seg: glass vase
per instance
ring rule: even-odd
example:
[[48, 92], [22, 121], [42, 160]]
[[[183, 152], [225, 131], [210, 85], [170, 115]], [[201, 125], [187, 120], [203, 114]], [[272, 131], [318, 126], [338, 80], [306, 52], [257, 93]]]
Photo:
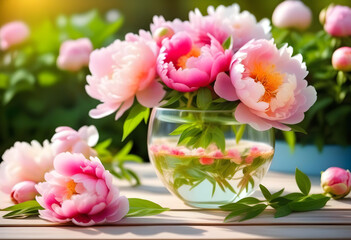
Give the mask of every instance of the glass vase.
[[241, 124], [235, 120], [233, 111], [221, 110], [216, 111], [184, 110], [161, 108], [154, 108], [151, 114], [148, 131], [148, 151], [150, 160], [155, 169], [158, 176], [168, 190], [189, 206], [201, 208], [217, 208], [222, 205], [237, 201], [252, 194], [257, 188], [268, 170], [274, 154], [274, 135], [272, 130], [266, 131], [258, 131], [246, 125]]

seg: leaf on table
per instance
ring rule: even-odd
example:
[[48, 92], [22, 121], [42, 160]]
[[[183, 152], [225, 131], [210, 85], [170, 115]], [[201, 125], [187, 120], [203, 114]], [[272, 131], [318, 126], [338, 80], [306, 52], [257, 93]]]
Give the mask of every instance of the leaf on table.
[[130, 198], [128, 199], [129, 203], [129, 211], [126, 216], [127, 217], [134, 217], [147, 216], [151, 216], [159, 214], [165, 211], [171, 210], [168, 208], [164, 208], [157, 204], [151, 201], [143, 199], [137, 198]]
[[311, 187], [311, 182], [307, 175], [305, 174], [297, 168], [296, 167], [295, 175], [295, 179], [298, 186], [300, 190], [303, 194], [308, 195], [310, 191]]
[[268, 189], [264, 186], [261, 184], [259, 186], [263, 195], [264, 196], [266, 200], [270, 201], [272, 196]]

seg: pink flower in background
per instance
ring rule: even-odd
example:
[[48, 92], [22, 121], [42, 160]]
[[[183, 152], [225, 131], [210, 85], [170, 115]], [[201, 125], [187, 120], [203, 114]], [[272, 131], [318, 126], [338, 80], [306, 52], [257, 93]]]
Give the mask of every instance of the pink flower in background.
[[254, 128], [260, 131], [267, 130], [273, 127], [284, 130], [291, 129], [283, 124], [295, 124], [300, 122], [304, 119], [304, 114], [313, 104], [316, 100], [316, 90], [311, 86], [307, 86], [307, 81], [303, 79], [307, 76], [306, 66], [302, 61], [301, 55], [292, 57], [292, 49], [285, 46], [278, 50], [272, 41], [262, 40], [256, 40], [248, 43], [237, 52], [234, 56], [230, 71], [231, 81], [227, 81], [227, 88], [222, 88], [226, 92], [216, 91], [218, 95], [224, 98], [232, 92], [238, 96], [240, 102], [236, 109], [235, 114], [237, 121], [250, 124]]
[[162, 80], [168, 87], [181, 92], [191, 92], [197, 90], [198, 88], [207, 86], [214, 81], [218, 73], [226, 71], [229, 66], [231, 56], [231, 52], [228, 50], [224, 51], [220, 43], [216, 40], [212, 38], [211, 44], [200, 47], [194, 43], [190, 35], [185, 32], [178, 32], [170, 39], [165, 39], [157, 61], [157, 70]]
[[199, 10], [195, 8], [195, 11], [189, 11], [189, 20], [191, 28], [191, 31], [187, 31], [192, 37], [194, 39], [194, 43], [200, 45], [200, 46], [207, 45], [211, 44], [212, 38], [214, 38], [221, 44], [225, 42], [230, 35], [230, 28], [219, 19], [209, 15], [203, 16]]
[[332, 64], [334, 68], [334, 69], [342, 71], [351, 71], [351, 47], [341, 47], [334, 51], [334, 52], [332, 56]]
[[10, 47], [14, 45], [19, 44], [25, 41], [28, 37], [30, 32], [28, 27], [24, 22], [18, 21], [13, 21], [15, 22], [11, 22], [4, 25], [0, 28], [0, 49], [2, 50], [6, 50]]
[[86, 88], [87, 93], [92, 97], [101, 101], [97, 108], [90, 111], [89, 115], [94, 118], [100, 118], [117, 111], [115, 119], [117, 120], [127, 110], [131, 107], [134, 101], [135, 96], [139, 103], [146, 107], [155, 107], [161, 100], [165, 93], [161, 84], [155, 80], [156, 76], [156, 56], [158, 53], [148, 46], [149, 42], [141, 38], [133, 41], [123, 41], [117, 40], [107, 47], [93, 51], [90, 57], [90, 62], [89, 67], [92, 75], [87, 77], [88, 84]]
[[351, 173], [347, 170], [341, 168], [335, 167], [331, 167], [326, 170], [327, 171], [322, 172], [321, 177], [321, 185], [325, 193], [330, 194], [333, 198], [337, 199], [341, 198], [345, 196], [350, 192], [351, 188]]
[[77, 131], [69, 127], [60, 127], [56, 128], [56, 132], [52, 138], [52, 145], [55, 155], [64, 152], [78, 153], [82, 153], [85, 157], [96, 156], [97, 154], [95, 150], [92, 147], [96, 145], [98, 141], [99, 137], [98, 131], [97, 131], [96, 127], [92, 125], [93, 126], [83, 126]]
[[37, 189], [41, 196], [36, 198], [38, 202], [45, 210], [39, 210], [40, 217], [53, 222], [63, 223], [72, 221], [76, 225], [86, 226], [119, 221], [126, 215], [129, 210], [129, 204], [127, 198], [123, 196], [119, 196], [119, 191], [117, 187], [112, 184], [112, 176], [103, 166], [98, 158], [87, 159], [81, 154], [61, 153], [55, 157], [54, 164], [55, 170], [45, 175], [46, 182], [38, 183]]
[[154, 16], [153, 18], [153, 22], [150, 26], [150, 28], [152, 35], [158, 46], [161, 46], [163, 39], [167, 38], [171, 38], [175, 33], [182, 31], [190, 31], [191, 27], [188, 21], [182, 21], [179, 19], [175, 19], [172, 21], [166, 21], [163, 16]]
[[209, 16], [213, 17], [217, 21], [221, 22], [221, 25], [226, 27], [229, 34], [228, 37], [232, 35], [233, 43], [233, 50], [236, 51], [246, 43], [253, 39], [271, 39], [270, 29], [271, 31], [270, 23], [268, 19], [263, 19], [259, 22], [257, 22], [255, 16], [247, 11], [240, 12], [240, 8], [238, 4], [234, 4], [227, 7], [221, 5], [216, 8], [212, 6], [208, 7], [208, 12]]
[[272, 21], [274, 25], [280, 28], [295, 28], [301, 30], [305, 30], [310, 26], [312, 19], [312, 13], [310, 9], [301, 1], [295, 0], [288, 0], [280, 3], [275, 9], [272, 16]]
[[35, 187], [36, 183], [37, 182], [29, 181], [23, 181], [18, 183], [12, 188], [11, 195], [11, 200], [16, 204], [31, 200], [34, 200], [36, 195], [38, 194], [38, 192]]
[[57, 65], [59, 69], [71, 71], [76, 71], [80, 70], [83, 66], [88, 66], [89, 62], [89, 58], [90, 54], [93, 50], [93, 46], [91, 42], [88, 38], [80, 38], [82, 39], [72, 40], [68, 40], [62, 43], [60, 48], [60, 52], [57, 61]]
[[10, 194], [16, 184], [25, 181], [31, 181], [36, 183], [44, 180], [44, 174], [49, 171], [53, 170], [53, 164], [54, 154], [51, 146], [48, 141], [44, 141], [43, 145], [42, 147], [38, 141], [32, 141], [31, 144], [24, 142], [16, 142], [13, 147], [5, 151], [2, 157], [3, 161], [0, 165], [0, 174], [1, 178], [0, 185], [0, 190], [6, 193]]
[[324, 28], [327, 33], [333, 36], [343, 37], [346, 36], [350, 36], [351, 34], [351, 8], [346, 6], [336, 5], [337, 6], [330, 5], [332, 6], [329, 6], [325, 14], [325, 19]]

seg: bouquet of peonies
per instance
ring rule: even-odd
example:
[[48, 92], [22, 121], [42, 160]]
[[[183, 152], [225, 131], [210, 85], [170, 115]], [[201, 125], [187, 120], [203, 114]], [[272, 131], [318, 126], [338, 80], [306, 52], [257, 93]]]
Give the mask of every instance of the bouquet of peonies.
[[[305, 79], [308, 73], [301, 55], [292, 56], [294, 50], [286, 45], [278, 49], [270, 32], [270, 22], [266, 19], [257, 22], [254, 16], [246, 11], [241, 12], [237, 3], [227, 7], [221, 6], [215, 8], [211, 6], [207, 9], [208, 15], [202, 15], [198, 9], [190, 12], [188, 21], [175, 20], [167, 21], [162, 17], [155, 16], [148, 32], [140, 29], [139, 34], [128, 33], [123, 41], [117, 40], [105, 48], [97, 49], [91, 53], [89, 65], [91, 75], [87, 76], [86, 92], [92, 97], [102, 102], [88, 114], [94, 118], [100, 118], [115, 113], [115, 120], [119, 119], [127, 110], [131, 109], [124, 123], [123, 131], [123, 140], [143, 120], [147, 122], [150, 112], [149, 108], [166, 109], [165, 117], [153, 111], [149, 130], [156, 129], [170, 130], [164, 138], [152, 138], [162, 133], [149, 133], [149, 156], [169, 190], [192, 206], [215, 208], [222, 204], [237, 200], [253, 192], [267, 171], [274, 152], [272, 145], [248, 139], [244, 135], [246, 125], [259, 132], [274, 128], [286, 131], [293, 130], [304, 131], [295, 125], [304, 119], [304, 114], [316, 101], [316, 90]], [[161, 118], [166, 119], [179, 123], [171, 126], [162, 125]], [[205, 193], [201, 190], [206, 184], [210, 184]], [[202, 201], [215, 204], [203, 206]], [[222, 111], [220, 116], [213, 113], [218, 110]], [[236, 140], [226, 139], [234, 134]], [[187, 199], [188, 194], [198, 199]], [[169, 109], [178, 111], [167, 113]]]
[[235, 118], [239, 123], [247, 124], [260, 131], [275, 128], [283, 130], [293, 129], [293, 125], [302, 121], [306, 112], [316, 100], [316, 91], [305, 79], [308, 73], [301, 55], [292, 56], [293, 49], [285, 45], [278, 50], [270, 33], [270, 25], [267, 19], [257, 22], [254, 16], [246, 11], [240, 12], [239, 5], [235, 4], [230, 6], [208, 7], [208, 15], [203, 16], [198, 9], [190, 12], [188, 21], [175, 20], [167, 21], [162, 17], [155, 16], [149, 31], [140, 30], [139, 34], [127, 34], [124, 41], [117, 40], [105, 48], [97, 49], [91, 53], [89, 67], [92, 74], [87, 77], [86, 91], [92, 97], [102, 102], [90, 112], [90, 117], [99, 118], [115, 113], [118, 120], [126, 110], [131, 109], [124, 126], [124, 138], [145, 118], [147, 119], [149, 113], [146, 109], [161, 105], [168, 108], [213, 110], [222, 109], [235, 109]]

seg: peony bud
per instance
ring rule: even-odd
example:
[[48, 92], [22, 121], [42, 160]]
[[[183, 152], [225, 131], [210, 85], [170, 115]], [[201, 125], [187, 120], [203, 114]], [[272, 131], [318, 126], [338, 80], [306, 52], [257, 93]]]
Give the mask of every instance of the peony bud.
[[174, 30], [169, 27], [161, 27], [157, 29], [156, 29], [154, 33], [153, 32], [153, 37], [156, 42], [159, 46], [162, 44], [163, 39], [167, 38], [171, 38], [174, 34]]
[[310, 25], [312, 20], [312, 13], [310, 9], [300, 1], [291, 0], [287, 0], [279, 4], [275, 9], [272, 17], [272, 21], [274, 25], [280, 28], [293, 28], [301, 30], [307, 29]]
[[329, 34], [333, 36], [335, 36], [342, 37], [351, 35], [351, 8], [347, 7], [348, 6], [334, 5], [336, 6], [330, 5], [326, 11], [325, 16], [323, 20], [325, 20], [324, 26], [324, 30]]
[[15, 22], [11, 22], [4, 25], [0, 28], [0, 49], [2, 50], [6, 50], [13, 45], [19, 44], [26, 40], [29, 35], [29, 29], [27, 25], [23, 22], [19, 21], [13, 21]]
[[334, 68], [334, 69], [342, 71], [351, 71], [351, 47], [341, 47], [334, 51], [334, 52], [332, 56], [332, 64]]
[[71, 71], [76, 71], [80, 70], [83, 66], [88, 66], [89, 62], [90, 53], [92, 52], [93, 48], [91, 41], [87, 38], [80, 38], [82, 39], [72, 40], [68, 40], [62, 43], [59, 56], [57, 60], [57, 65], [59, 69]]
[[36, 183], [32, 181], [23, 181], [18, 183], [12, 188], [11, 195], [11, 200], [16, 204], [35, 199], [35, 197], [38, 193], [35, 187]]
[[325, 193], [330, 195], [335, 199], [343, 198], [345, 196], [350, 192], [351, 188], [351, 175], [349, 171], [350, 170], [345, 170], [341, 168], [335, 167], [331, 167], [326, 170], [326, 171], [321, 173], [321, 185]]

